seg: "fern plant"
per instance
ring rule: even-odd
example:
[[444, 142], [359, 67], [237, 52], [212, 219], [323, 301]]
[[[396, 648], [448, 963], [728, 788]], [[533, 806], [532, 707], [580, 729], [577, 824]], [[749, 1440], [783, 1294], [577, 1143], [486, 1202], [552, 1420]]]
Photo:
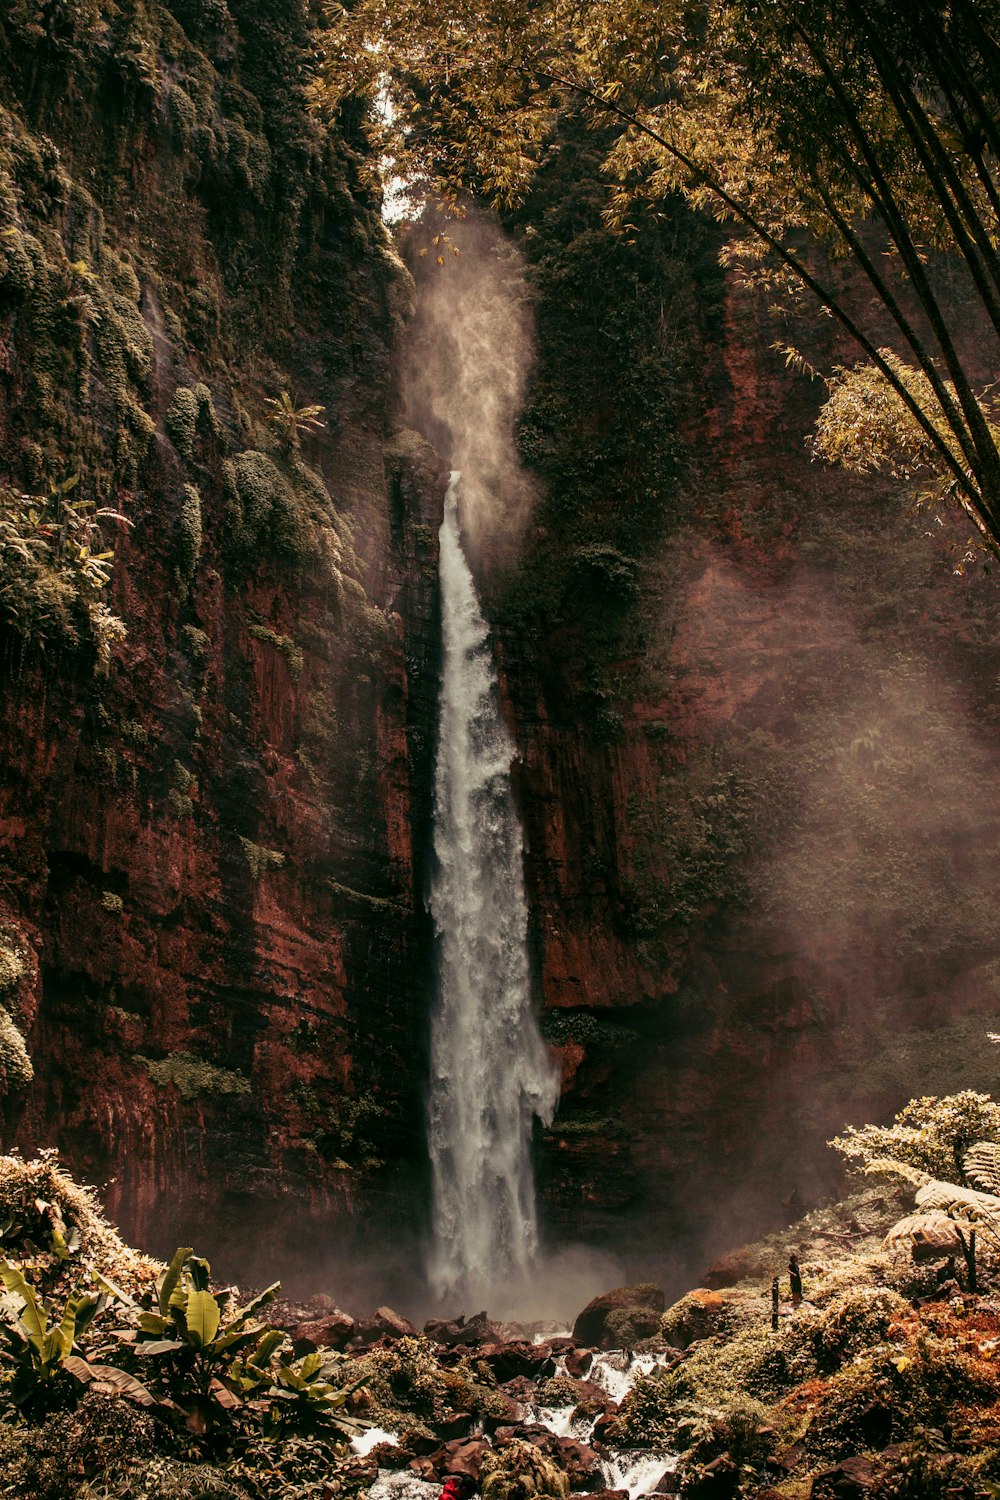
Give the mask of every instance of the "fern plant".
[[325, 410], [323, 405], [310, 405], [296, 407], [287, 390], [282, 390], [276, 398], [265, 398], [265, 403], [268, 408], [267, 419], [277, 428], [283, 447], [289, 452], [298, 448], [303, 435], [314, 435], [325, 429], [325, 423], [320, 419]]

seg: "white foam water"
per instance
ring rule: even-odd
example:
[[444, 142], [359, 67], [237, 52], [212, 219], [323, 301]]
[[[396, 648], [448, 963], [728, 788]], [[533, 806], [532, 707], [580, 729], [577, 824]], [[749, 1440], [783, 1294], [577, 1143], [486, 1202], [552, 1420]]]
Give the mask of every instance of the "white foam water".
[[637, 1380], [659, 1366], [666, 1365], [669, 1356], [661, 1354], [646, 1354], [635, 1356], [624, 1350], [614, 1350], [596, 1355], [586, 1378], [606, 1391], [613, 1401], [620, 1404]]
[[557, 1075], [543, 1043], [532, 1003], [527, 944], [527, 912], [522, 869], [523, 841], [511, 791], [512, 742], [499, 714], [496, 677], [487, 628], [462, 546], [459, 517], [459, 473], [450, 483], [440, 535], [440, 578], [443, 644], [433, 831], [435, 862], [429, 903], [437, 937], [438, 987], [431, 1029], [431, 1081], [428, 1110], [428, 1137], [432, 1174], [432, 1242], [427, 1273], [438, 1297], [470, 1299], [494, 1307], [529, 1285], [539, 1248], [531, 1144], [534, 1117], [550, 1122], [558, 1097]]
[[441, 1483], [420, 1480], [407, 1470], [396, 1471], [379, 1469], [376, 1479], [368, 1489], [369, 1500], [438, 1500], [441, 1489]]
[[350, 1439], [350, 1445], [355, 1454], [362, 1456], [367, 1456], [373, 1448], [383, 1443], [395, 1446], [399, 1446], [399, 1439], [398, 1434], [374, 1427]]
[[622, 1450], [612, 1449], [599, 1463], [605, 1487], [609, 1489], [626, 1490], [630, 1500], [652, 1494], [665, 1474], [673, 1471], [677, 1464], [677, 1456], [661, 1450]]

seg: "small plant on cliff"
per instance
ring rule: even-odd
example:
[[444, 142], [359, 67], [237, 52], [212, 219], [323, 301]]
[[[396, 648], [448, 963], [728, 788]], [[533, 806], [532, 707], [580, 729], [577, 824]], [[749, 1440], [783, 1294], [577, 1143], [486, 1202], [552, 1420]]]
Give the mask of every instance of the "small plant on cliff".
[[112, 646], [125, 637], [125, 626], [105, 605], [102, 595], [110, 581], [115, 549], [106, 546], [102, 523], [110, 520], [128, 525], [127, 519], [117, 510], [96, 507], [92, 500], [69, 498], [79, 480], [76, 475], [50, 487], [46, 495], [21, 494], [6, 488], [0, 490], [0, 603], [22, 635], [44, 640], [59, 634], [72, 640], [78, 635], [72, 615], [82, 609], [101, 669], [107, 669]]
[[303, 435], [314, 435], [325, 429], [325, 423], [320, 419], [325, 410], [323, 405], [311, 405], [296, 407], [287, 390], [282, 390], [276, 398], [265, 398], [265, 403], [268, 408], [267, 419], [276, 429], [283, 447], [289, 452], [298, 448]]

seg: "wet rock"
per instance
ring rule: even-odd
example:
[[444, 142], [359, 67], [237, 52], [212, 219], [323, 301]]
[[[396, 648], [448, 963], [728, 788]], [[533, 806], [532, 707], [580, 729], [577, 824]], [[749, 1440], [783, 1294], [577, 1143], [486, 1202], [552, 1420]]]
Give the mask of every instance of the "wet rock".
[[[588, 1492], [585, 1500], [628, 1500], [628, 1490], [610, 1489], [606, 1488]], [[583, 1500], [580, 1495], [571, 1495], [568, 1500]]]
[[336, 1310], [320, 1319], [301, 1323], [294, 1329], [293, 1337], [297, 1352], [304, 1345], [303, 1352], [318, 1349], [329, 1349], [343, 1351], [354, 1335], [357, 1326], [354, 1319], [348, 1315]]
[[665, 1298], [662, 1289], [652, 1284], [640, 1284], [632, 1287], [621, 1287], [595, 1297], [577, 1317], [573, 1330], [574, 1340], [579, 1344], [600, 1349], [628, 1347], [658, 1332], [660, 1316], [664, 1312]]
[[506, 1401], [507, 1409], [505, 1413], [484, 1413], [481, 1419], [484, 1432], [488, 1434], [494, 1434], [500, 1428], [506, 1426], [515, 1426], [523, 1420], [524, 1410], [520, 1403], [509, 1396], [505, 1390], [497, 1394]]
[[479, 1470], [485, 1455], [491, 1451], [490, 1444], [480, 1438], [447, 1443], [432, 1457], [436, 1458], [436, 1473], [439, 1478], [449, 1474], [462, 1474], [478, 1480]]
[[426, 1321], [423, 1327], [423, 1334], [434, 1342], [445, 1346], [449, 1346], [458, 1339], [462, 1331], [462, 1320], [454, 1320], [431, 1318]]
[[618, 1439], [620, 1435], [617, 1420], [617, 1409], [611, 1405], [604, 1413], [598, 1416], [594, 1425], [591, 1436], [592, 1442], [598, 1442], [608, 1445], [613, 1445]]
[[597, 1456], [590, 1446], [569, 1438], [558, 1438], [550, 1450], [564, 1472], [568, 1475], [571, 1487], [578, 1489], [588, 1489], [588, 1481], [596, 1481], [600, 1474], [599, 1461]]
[[929, 1212], [909, 1215], [893, 1225], [885, 1236], [884, 1247], [888, 1250], [901, 1250], [909, 1253], [915, 1263], [923, 1264], [953, 1256], [961, 1256], [963, 1252], [962, 1242], [954, 1221], [941, 1211], [934, 1210]]
[[489, 1319], [487, 1313], [483, 1311], [461, 1324], [457, 1332], [447, 1341], [453, 1346], [475, 1346], [490, 1343], [503, 1342], [498, 1326]]
[[406, 1429], [400, 1436], [400, 1447], [406, 1449], [408, 1460], [415, 1457], [425, 1457], [437, 1451], [441, 1446], [440, 1438], [436, 1435], [423, 1428]]
[[512, 1341], [499, 1344], [487, 1344], [480, 1347], [477, 1356], [488, 1364], [499, 1383], [504, 1384], [519, 1376], [537, 1379], [554, 1371], [554, 1364], [549, 1346], [545, 1344], [533, 1344], [526, 1341]]
[[[571, 1347], [565, 1354], [565, 1363], [568, 1374], [575, 1378], [581, 1379], [587, 1375], [593, 1363], [594, 1350]], [[556, 1352], [554, 1344], [552, 1352]]]
[[435, 1430], [441, 1438], [449, 1441], [466, 1437], [470, 1431], [474, 1421], [472, 1414], [467, 1412], [457, 1412], [450, 1415], [434, 1423]]
[[760, 1263], [760, 1255], [751, 1248], [732, 1249], [712, 1263], [704, 1273], [703, 1284], [705, 1288], [716, 1290], [732, 1286], [748, 1278], [760, 1278], [763, 1274]]
[[536, 1385], [531, 1379], [525, 1376], [517, 1376], [502, 1383], [502, 1392], [517, 1404], [533, 1404], [537, 1402], [538, 1392]]
[[740, 1482], [740, 1469], [728, 1452], [724, 1452], [707, 1464], [688, 1471], [684, 1477], [684, 1493], [699, 1500], [733, 1500], [738, 1491]]
[[367, 1349], [382, 1339], [391, 1341], [406, 1337], [416, 1336], [417, 1331], [414, 1325], [390, 1308], [382, 1306], [373, 1315], [357, 1323], [350, 1344], [352, 1350]]
[[409, 1462], [408, 1467], [417, 1478], [429, 1482], [437, 1480], [439, 1476], [438, 1469], [433, 1455], [420, 1455]]

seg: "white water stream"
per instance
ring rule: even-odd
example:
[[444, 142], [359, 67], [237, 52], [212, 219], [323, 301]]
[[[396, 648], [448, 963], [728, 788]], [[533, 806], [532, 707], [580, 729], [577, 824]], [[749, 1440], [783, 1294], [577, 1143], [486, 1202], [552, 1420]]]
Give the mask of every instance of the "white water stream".
[[511, 793], [510, 768], [515, 750], [498, 712], [496, 679], [487, 628], [462, 546], [458, 506], [460, 477], [456, 472], [449, 487], [440, 535], [440, 576], [443, 646], [433, 835], [436, 867], [431, 886], [430, 907], [438, 941], [438, 994], [432, 1022], [428, 1139], [432, 1171], [432, 1243], [428, 1269], [432, 1287], [440, 1297], [468, 1298], [493, 1309], [527, 1284], [539, 1248], [530, 1142], [534, 1116], [550, 1122], [558, 1098], [558, 1082], [540, 1034], [532, 1003], [527, 947], [527, 917], [522, 868], [522, 835]]

